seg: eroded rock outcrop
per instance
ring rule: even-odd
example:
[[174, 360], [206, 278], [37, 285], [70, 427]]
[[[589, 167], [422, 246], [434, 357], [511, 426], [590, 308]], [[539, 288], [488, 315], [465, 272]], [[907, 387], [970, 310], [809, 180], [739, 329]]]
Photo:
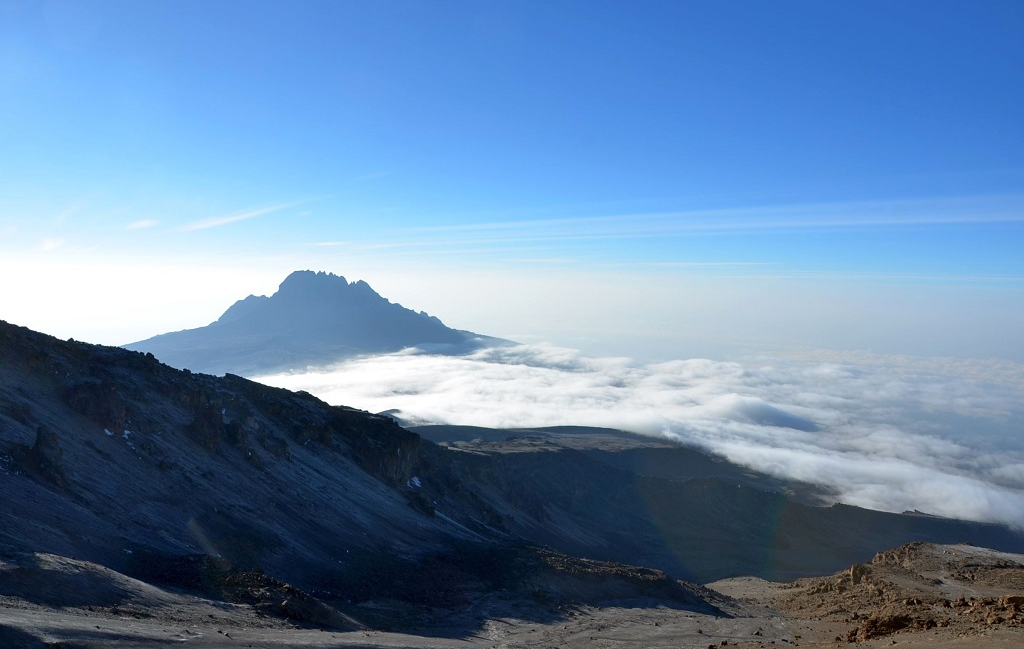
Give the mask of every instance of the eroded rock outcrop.
[[30, 474], [59, 489], [63, 490], [67, 488], [67, 479], [65, 475], [63, 464], [63, 454], [57, 434], [47, 426], [40, 424], [37, 428], [35, 442], [31, 448], [23, 447], [16, 449], [15, 459], [20, 468]]
[[107, 429], [119, 434], [128, 428], [129, 417], [127, 407], [117, 387], [110, 383], [94, 380], [89, 380], [76, 383], [69, 388], [65, 395], [65, 401], [71, 409], [96, 423], [98, 427]]

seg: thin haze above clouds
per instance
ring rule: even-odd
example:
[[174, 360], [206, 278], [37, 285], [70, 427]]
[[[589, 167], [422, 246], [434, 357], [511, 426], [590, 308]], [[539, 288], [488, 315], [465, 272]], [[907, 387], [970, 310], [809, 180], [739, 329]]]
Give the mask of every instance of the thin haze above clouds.
[[644, 365], [624, 358], [587, 358], [572, 350], [545, 345], [524, 345], [510, 348], [485, 350], [466, 357], [436, 356], [415, 351], [358, 359], [320, 370], [258, 377], [262, 382], [294, 390], [306, 390], [334, 404], [344, 404], [377, 412], [396, 408], [410, 420], [503, 428], [571, 424], [613, 427], [698, 445], [754, 469], [830, 487], [842, 503], [890, 511], [918, 510], [943, 516], [1004, 523], [1024, 530], [1024, 444], [1013, 431], [1024, 412], [1024, 367], [1003, 365], [997, 373], [988, 364], [941, 363], [913, 364], [905, 359], [874, 359], [869, 363], [760, 359], [742, 363], [696, 359]]

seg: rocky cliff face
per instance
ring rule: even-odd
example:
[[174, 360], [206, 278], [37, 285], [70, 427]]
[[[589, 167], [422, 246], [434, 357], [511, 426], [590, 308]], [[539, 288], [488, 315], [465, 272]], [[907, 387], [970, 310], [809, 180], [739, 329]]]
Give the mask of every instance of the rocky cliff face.
[[328, 556], [333, 574], [353, 567], [355, 554], [386, 552], [410, 555], [468, 538], [460, 518], [480, 518], [462, 504], [445, 519], [430, 515], [410, 484], [420, 462], [420, 438], [386, 418], [347, 408], [331, 407], [309, 395], [272, 388], [232, 375], [220, 378], [176, 370], [159, 363], [152, 355], [58, 340], [0, 322], [0, 489], [5, 505], [0, 512], [0, 544], [62, 554], [122, 567], [138, 552], [174, 555], [204, 554], [274, 571], [292, 580], [319, 573]]
[[18, 445], [13, 448], [12, 457], [18, 468], [38, 477], [42, 481], [62, 491], [66, 486], [66, 479], [63, 468], [63, 453], [57, 436], [51, 428], [41, 424], [37, 429], [35, 443], [30, 447]]

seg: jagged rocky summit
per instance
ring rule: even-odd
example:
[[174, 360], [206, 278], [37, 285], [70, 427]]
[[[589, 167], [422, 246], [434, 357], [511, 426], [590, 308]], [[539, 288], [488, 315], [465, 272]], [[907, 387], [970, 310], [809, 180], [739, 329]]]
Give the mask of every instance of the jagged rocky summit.
[[250, 376], [267, 372], [291, 370], [332, 363], [359, 355], [395, 352], [410, 347], [446, 354], [464, 354], [486, 346], [511, 344], [504, 340], [448, 327], [436, 317], [408, 309], [381, 296], [362, 280], [349, 283], [343, 276], [306, 270], [291, 273], [272, 296], [250, 296], [235, 303], [216, 321], [204, 327], [163, 334], [123, 346], [127, 349], [152, 353], [163, 362], [174, 367], [212, 374], [232, 373]]

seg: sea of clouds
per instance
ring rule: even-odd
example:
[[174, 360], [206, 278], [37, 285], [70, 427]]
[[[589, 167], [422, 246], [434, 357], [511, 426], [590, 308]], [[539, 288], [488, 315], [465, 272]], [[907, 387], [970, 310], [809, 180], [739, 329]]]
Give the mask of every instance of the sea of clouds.
[[355, 359], [327, 368], [257, 377], [263, 383], [312, 393], [328, 402], [377, 412], [396, 409], [407, 421], [469, 425], [499, 428], [575, 425], [611, 427], [692, 443], [759, 471], [827, 486], [841, 503], [889, 511], [915, 510], [949, 517], [1005, 523], [1024, 530], [1024, 367], [1010, 363], [823, 353], [728, 362], [699, 359], [643, 364], [624, 358], [588, 358], [575, 351], [543, 344], [486, 349], [461, 358], [414, 351]]

